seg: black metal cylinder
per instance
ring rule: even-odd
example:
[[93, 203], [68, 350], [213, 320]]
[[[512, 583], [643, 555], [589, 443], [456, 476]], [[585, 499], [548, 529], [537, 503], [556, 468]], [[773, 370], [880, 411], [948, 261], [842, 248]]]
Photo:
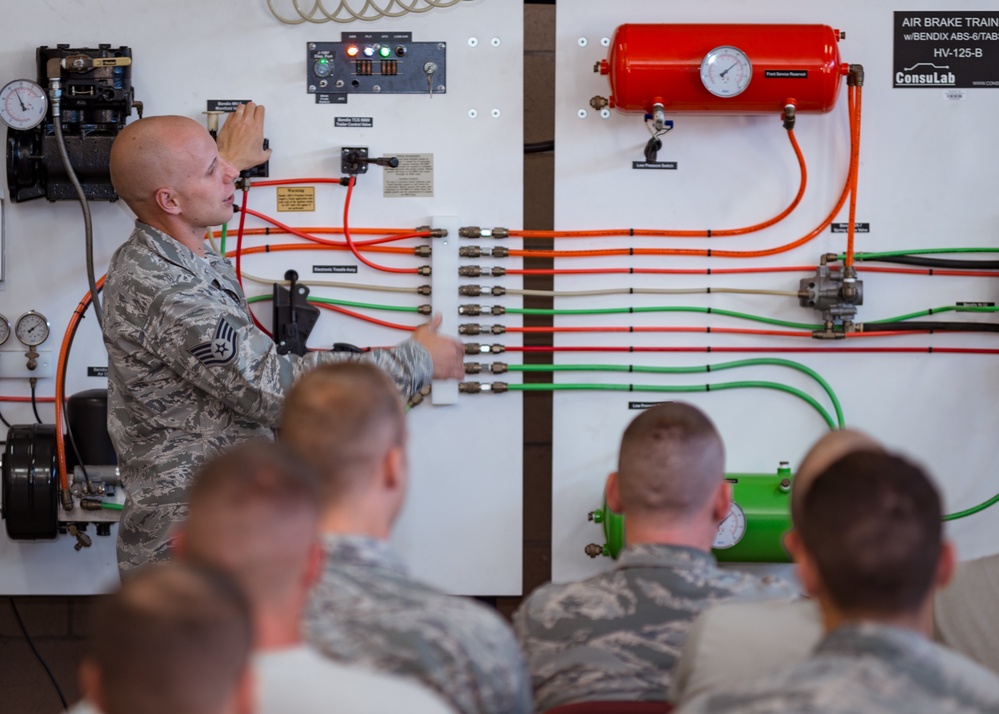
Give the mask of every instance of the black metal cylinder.
[[117, 457], [107, 432], [107, 389], [94, 389], [80, 392], [69, 397], [67, 401], [68, 423], [78, 448], [84, 465], [117, 465]]

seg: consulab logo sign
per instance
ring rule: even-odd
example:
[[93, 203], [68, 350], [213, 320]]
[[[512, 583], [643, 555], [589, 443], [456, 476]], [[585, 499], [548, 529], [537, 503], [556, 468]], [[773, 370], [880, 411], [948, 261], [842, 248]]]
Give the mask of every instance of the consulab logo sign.
[[894, 39], [893, 88], [978, 88], [999, 87], [999, 12], [961, 12], [895, 11]]

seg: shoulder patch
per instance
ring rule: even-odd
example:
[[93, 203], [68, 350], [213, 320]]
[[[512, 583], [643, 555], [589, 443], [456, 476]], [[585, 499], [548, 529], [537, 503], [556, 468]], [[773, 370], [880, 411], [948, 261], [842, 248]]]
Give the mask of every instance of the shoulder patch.
[[235, 358], [237, 347], [237, 333], [229, 324], [224, 317], [221, 317], [217, 326], [212, 340], [198, 345], [188, 351], [206, 366], [221, 366], [232, 362]]

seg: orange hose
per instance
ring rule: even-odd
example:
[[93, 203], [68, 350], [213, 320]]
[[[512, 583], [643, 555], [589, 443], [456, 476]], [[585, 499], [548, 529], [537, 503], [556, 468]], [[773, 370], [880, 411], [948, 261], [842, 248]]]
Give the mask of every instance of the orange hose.
[[[304, 243], [291, 243], [289, 244], [271, 244], [246, 248], [242, 249], [241, 254], [244, 255], [284, 251], [305, 250], [350, 250], [345, 244], [335, 244], [321, 245]], [[362, 248], [366, 252], [375, 252], [414, 255], [413, 248], [385, 246], [370, 246]], [[227, 252], [227, 256], [233, 255], [235, 252]]]
[[[58, 359], [55, 384], [55, 428], [58, 476], [61, 490], [69, 491], [70, 486], [66, 463], [66, 454], [62, 420], [62, 406], [64, 402], [64, 382], [70, 347], [77, 327], [92, 299], [91, 293], [88, 291], [78, 305], [72, 316], [65, 332]], [[106, 276], [102, 276], [96, 284], [99, 291], [103, 286]]]
[[852, 171], [848, 226], [847, 245], [844, 263], [845, 267], [850, 268], [854, 265], [854, 249], [857, 191], [859, 175], [859, 155], [862, 105], [862, 86], [849, 86], [848, 96], [853, 96], [851, 119], [851, 161]]
[[[423, 232], [415, 232], [411, 229], [405, 228], [350, 228], [351, 234], [364, 235], [396, 235], [413, 233], [418, 237], [426, 237], [430, 234]], [[344, 229], [335, 227], [301, 227], [296, 230], [312, 233], [342, 235]], [[243, 232], [247, 235], [260, 235], [287, 232], [282, 230], [277, 231], [265, 228], [248, 229]], [[272, 219], [264, 214], [248, 209], [248, 213], [273, 224], [277, 224], [276, 219]], [[221, 238], [222, 230], [216, 230], [211, 234], [216, 238]], [[361, 241], [354, 241], [355, 245], [363, 245]]]
[[780, 213], [769, 219], [753, 225], [738, 228], [715, 230], [664, 230], [642, 229], [619, 229], [588, 231], [551, 231], [509, 230], [510, 237], [534, 238], [570, 238], [626, 236], [697, 238], [728, 237], [757, 232], [780, 222], [796, 209], [805, 192], [807, 184], [807, 169], [805, 159], [792, 129], [788, 129], [787, 134], [799, 164], [800, 174], [799, 190], [791, 203]]

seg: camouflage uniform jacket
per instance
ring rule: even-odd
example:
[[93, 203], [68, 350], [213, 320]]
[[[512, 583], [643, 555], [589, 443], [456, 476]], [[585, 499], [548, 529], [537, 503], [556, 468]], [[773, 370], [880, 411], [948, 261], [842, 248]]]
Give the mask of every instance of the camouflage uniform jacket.
[[525, 664], [512, 632], [498, 614], [472, 600], [447, 595], [413, 579], [387, 543], [367, 537], [329, 534], [322, 537], [326, 559], [322, 576], [312, 594], [305, 620], [305, 637], [315, 648], [333, 659], [418, 679], [441, 695], [462, 714], [522, 714], [531, 711], [530, 691]]
[[781, 713], [786, 714], [821, 712], [825, 714], [960, 714], [999, 712], [999, 676], [957, 653], [930, 641], [914, 631], [870, 623], [841, 626], [825, 637], [809, 658], [796, 666], [751, 686], [699, 697], [677, 710], [677, 714], [737, 712], [741, 714]]
[[[253, 325], [246, 300], [230, 264], [210, 250], [204, 259], [162, 232], [138, 222], [134, 232], [112, 257], [104, 290], [104, 339], [108, 353], [109, 433], [119, 459], [120, 473], [128, 497], [119, 527], [118, 560], [121, 570], [168, 557], [168, 528], [186, 516], [186, 488], [195, 470], [214, 455], [239, 442], [260, 437], [271, 438], [285, 394], [297, 377], [321, 363], [357, 358], [347, 353], [311, 352], [304, 357], [277, 354], [275, 343]], [[375, 350], [363, 356], [387, 371], [407, 396], [431, 380], [432, 362], [425, 348], [410, 340], [391, 350]]]
[[528, 659], [537, 711], [542, 711], [559, 705], [588, 700], [665, 700], [678, 654], [693, 619], [707, 606], [737, 597], [752, 599], [796, 597], [798, 589], [781, 580], [756, 577], [736, 570], [720, 570], [712, 554], [689, 547], [640, 543], [624, 548], [613, 570], [580, 582], [544, 585], [529, 596], [514, 615], [515, 631]]

